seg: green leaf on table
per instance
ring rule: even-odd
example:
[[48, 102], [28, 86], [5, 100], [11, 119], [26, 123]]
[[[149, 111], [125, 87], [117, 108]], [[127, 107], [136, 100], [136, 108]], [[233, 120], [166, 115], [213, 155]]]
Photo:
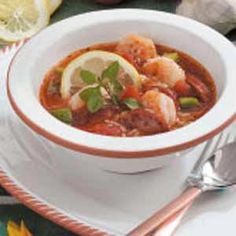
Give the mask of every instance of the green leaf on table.
[[116, 61], [113, 63], [107, 68], [103, 71], [102, 76], [103, 79], [108, 78], [111, 80], [116, 79], [119, 71], [120, 66], [118, 61]]
[[141, 107], [140, 103], [135, 99], [133, 98], [128, 98], [123, 101], [126, 106], [132, 110], [136, 109]]
[[7, 236], [7, 229], [5, 224], [1, 222], [0, 223], [0, 236]]
[[87, 70], [81, 70], [80, 75], [80, 76], [84, 83], [91, 85], [89, 84], [93, 84], [97, 82], [96, 75], [93, 73]]

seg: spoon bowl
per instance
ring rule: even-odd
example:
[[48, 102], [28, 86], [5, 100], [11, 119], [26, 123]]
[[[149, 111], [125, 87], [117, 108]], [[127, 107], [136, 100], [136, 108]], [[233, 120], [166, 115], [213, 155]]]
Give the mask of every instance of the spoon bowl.
[[208, 159], [206, 161], [202, 168], [200, 175], [200, 178], [198, 179], [199, 183], [195, 182], [198, 186], [202, 186], [203, 190], [209, 190], [217, 188], [225, 188], [233, 186], [236, 184], [236, 142], [234, 142], [224, 146], [223, 148], [219, 149]]

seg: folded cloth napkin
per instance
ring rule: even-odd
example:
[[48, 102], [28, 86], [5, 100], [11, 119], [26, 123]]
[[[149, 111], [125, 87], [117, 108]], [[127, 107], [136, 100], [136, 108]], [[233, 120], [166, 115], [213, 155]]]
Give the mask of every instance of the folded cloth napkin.
[[184, 16], [189, 17], [208, 25], [214, 28], [223, 34], [225, 34], [232, 30], [232, 29], [236, 28], [236, 0], [182, 0], [182, 1], [176, 10], [176, 13]]

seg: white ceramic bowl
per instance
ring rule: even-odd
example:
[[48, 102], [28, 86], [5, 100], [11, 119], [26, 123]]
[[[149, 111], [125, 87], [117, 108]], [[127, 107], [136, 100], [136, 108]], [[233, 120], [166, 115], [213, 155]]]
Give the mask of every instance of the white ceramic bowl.
[[[8, 75], [8, 95], [13, 108], [21, 119], [31, 128], [39, 134], [54, 142], [58, 151], [58, 155], [67, 147], [66, 155], [75, 157], [75, 161], [85, 159], [108, 170], [127, 173], [147, 170], [159, 167], [174, 159], [190, 148], [210, 138], [225, 128], [235, 119], [236, 105], [235, 93], [236, 87], [236, 49], [227, 39], [215, 31], [204, 25], [180, 16], [156, 11], [132, 9], [122, 9], [118, 10], [102, 11], [84, 14], [67, 19], [53, 25], [42, 31], [26, 43], [17, 54], [11, 64]], [[173, 47], [189, 54], [200, 62], [207, 68], [214, 78], [218, 92], [217, 104], [204, 116], [188, 126], [166, 133], [144, 137], [126, 138], [102, 136], [93, 134], [79, 130], [62, 123], [50, 115], [41, 105], [38, 98], [40, 85], [47, 70], [61, 59], [77, 49], [93, 44], [114, 41], [130, 33], [137, 33], [152, 38], [155, 42]]]

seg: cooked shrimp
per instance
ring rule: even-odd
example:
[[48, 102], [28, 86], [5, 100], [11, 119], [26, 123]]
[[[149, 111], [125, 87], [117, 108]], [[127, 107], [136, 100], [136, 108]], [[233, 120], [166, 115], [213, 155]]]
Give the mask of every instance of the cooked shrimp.
[[116, 48], [116, 52], [121, 55], [128, 58], [129, 59], [135, 61], [138, 65], [142, 64], [148, 60], [148, 59], [153, 58], [157, 56], [155, 45], [151, 39], [143, 37], [137, 35], [133, 35], [131, 34], [126, 37], [122, 39], [121, 39]]
[[144, 73], [150, 75], [152, 78], [160, 81], [167, 84], [170, 87], [174, 87], [177, 82], [181, 80], [185, 81], [186, 76], [184, 70], [173, 60], [166, 57], [157, 57], [155, 58], [150, 60], [146, 63], [144, 65], [142, 69]]
[[155, 90], [148, 90], [142, 97], [142, 102], [143, 106], [152, 110], [160, 120], [163, 123], [169, 127], [171, 127], [176, 122], [177, 118], [176, 109], [174, 101], [170, 97], [165, 94]]

